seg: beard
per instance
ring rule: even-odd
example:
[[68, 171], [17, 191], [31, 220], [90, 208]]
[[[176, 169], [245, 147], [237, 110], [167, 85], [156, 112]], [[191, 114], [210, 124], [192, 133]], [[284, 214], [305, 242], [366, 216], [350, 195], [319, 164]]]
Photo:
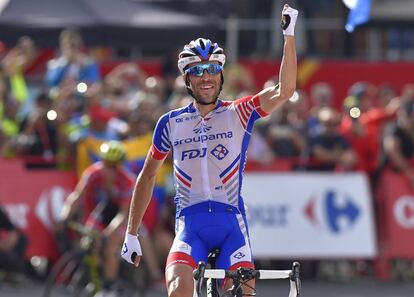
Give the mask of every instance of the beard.
[[197, 88], [194, 92], [193, 90], [193, 94], [197, 102], [198, 102], [201, 104], [207, 105], [210, 104], [214, 104], [219, 96], [220, 90], [217, 86], [214, 86], [214, 90], [210, 92], [212, 93], [210, 94], [206, 94], [198, 89]]

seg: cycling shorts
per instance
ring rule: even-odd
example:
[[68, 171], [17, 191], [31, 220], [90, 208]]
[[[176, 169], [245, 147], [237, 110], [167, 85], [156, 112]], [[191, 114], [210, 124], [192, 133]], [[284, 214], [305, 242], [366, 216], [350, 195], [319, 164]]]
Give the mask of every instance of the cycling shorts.
[[207, 263], [208, 253], [215, 249], [219, 249], [219, 254], [216, 260], [216, 269], [236, 269], [240, 267], [254, 268], [245, 215], [240, 213], [238, 209], [230, 205], [211, 201], [197, 204], [189, 207], [180, 212], [180, 216], [176, 219], [176, 235], [167, 260], [167, 268], [175, 264], [186, 264], [195, 268], [200, 260]]

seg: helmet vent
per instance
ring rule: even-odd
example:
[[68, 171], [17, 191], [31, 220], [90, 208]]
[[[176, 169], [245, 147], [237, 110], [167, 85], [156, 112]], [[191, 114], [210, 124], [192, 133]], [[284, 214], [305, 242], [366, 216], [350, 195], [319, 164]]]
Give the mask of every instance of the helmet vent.
[[203, 51], [204, 49], [205, 51], [205, 45], [203, 39], [200, 39], [200, 45]]

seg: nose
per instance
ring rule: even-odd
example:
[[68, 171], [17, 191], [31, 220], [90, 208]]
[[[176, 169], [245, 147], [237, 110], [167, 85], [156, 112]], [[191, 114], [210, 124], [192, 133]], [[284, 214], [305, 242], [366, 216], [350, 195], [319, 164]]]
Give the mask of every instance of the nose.
[[202, 76], [200, 77], [203, 78], [209, 78], [211, 76], [207, 70], [208, 69], [204, 69], [203, 72]]

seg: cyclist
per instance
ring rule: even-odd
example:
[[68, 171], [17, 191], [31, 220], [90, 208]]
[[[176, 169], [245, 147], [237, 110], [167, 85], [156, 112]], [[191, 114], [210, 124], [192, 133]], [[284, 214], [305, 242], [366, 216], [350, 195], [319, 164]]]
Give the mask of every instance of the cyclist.
[[128, 207], [134, 183], [134, 178], [132, 174], [122, 167], [122, 163], [126, 156], [126, 152], [121, 142], [116, 141], [104, 142], [100, 147], [100, 156], [102, 160], [92, 164], [83, 173], [74, 191], [69, 195], [64, 204], [61, 214], [61, 221], [63, 222], [73, 218], [82, 209], [83, 222], [88, 226], [100, 232], [105, 239], [103, 243], [103, 249], [104, 261], [103, 266], [104, 282], [103, 287], [108, 291], [115, 281], [118, 274], [119, 258], [118, 250], [121, 245], [126, 228], [126, 220], [128, 212]]
[[[224, 51], [216, 44], [207, 39], [199, 38], [184, 46], [183, 51], [179, 54], [178, 67], [182, 74], [189, 94], [195, 99], [185, 107], [168, 112], [159, 119], [154, 132], [152, 144], [143, 169], [137, 179], [131, 203], [127, 231], [121, 254], [124, 259], [138, 267], [142, 253], [137, 233], [153, 190], [156, 174], [170, 151], [173, 159], [176, 191], [176, 235], [167, 260], [166, 271], [166, 284], [169, 296], [193, 297], [193, 270], [200, 260], [206, 261], [209, 251], [214, 248], [219, 248], [221, 252], [217, 259], [216, 266], [222, 269], [235, 269], [239, 267], [254, 267], [247, 228], [244, 203], [240, 195], [242, 183], [242, 174], [246, 160], [247, 147], [254, 122], [277, 109], [293, 95], [296, 85], [297, 62], [294, 35], [294, 29], [298, 12], [285, 4], [282, 14], [282, 25], [284, 36], [284, 52], [279, 75], [279, 85], [265, 89], [257, 94], [232, 101], [226, 101], [218, 98], [223, 84], [223, 68], [225, 61]], [[251, 293], [251, 289], [244, 287], [244, 293]], [[231, 286], [229, 281], [225, 286]]]

